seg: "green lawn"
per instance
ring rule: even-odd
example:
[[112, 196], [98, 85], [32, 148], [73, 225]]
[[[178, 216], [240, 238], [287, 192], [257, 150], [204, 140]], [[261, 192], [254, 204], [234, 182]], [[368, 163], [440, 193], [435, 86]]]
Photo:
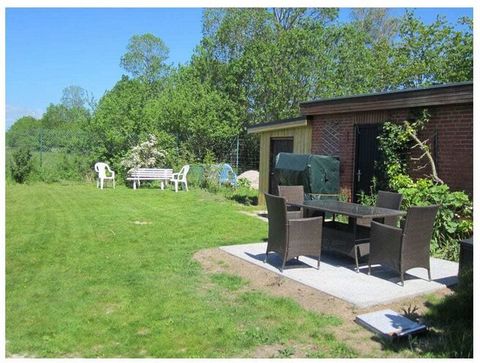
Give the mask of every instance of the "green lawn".
[[355, 351], [332, 338], [329, 328], [342, 323], [338, 318], [310, 313], [289, 299], [272, 297], [248, 288], [248, 282], [228, 274], [206, 274], [191, 256], [198, 250], [217, 246], [258, 241], [266, 237], [267, 225], [261, 221], [238, 212], [247, 208], [218, 196], [198, 190], [177, 193], [146, 188], [135, 191], [121, 186], [116, 189], [97, 190], [93, 184], [36, 184], [27, 185], [8, 184], [6, 188], [6, 349], [8, 356], [47, 357], [246, 357], [262, 345], [278, 345], [284, 347], [277, 356], [290, 356], [289, 342], [294, 341], [311, 347], [311, 357], [336, 357], [355, 356]]

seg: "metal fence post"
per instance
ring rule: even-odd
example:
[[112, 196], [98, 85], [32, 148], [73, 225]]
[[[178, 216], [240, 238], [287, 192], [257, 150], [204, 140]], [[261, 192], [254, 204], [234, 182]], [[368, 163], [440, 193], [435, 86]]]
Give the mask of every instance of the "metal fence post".
[[43, 130], [41, 127], [39, 134], [40, 153], [40, 167], [43, 167]]
[[236, 164], [237, 174], [239, 171], [239, 135], [237, 135], [236, 146]]

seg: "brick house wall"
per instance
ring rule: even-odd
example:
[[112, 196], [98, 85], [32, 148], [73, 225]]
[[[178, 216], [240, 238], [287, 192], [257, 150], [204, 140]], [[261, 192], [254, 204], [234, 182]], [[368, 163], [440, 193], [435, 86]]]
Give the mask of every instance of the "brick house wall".
[[[472, 196], [473, 192], [473, 104], [469, 103], [426, 107], [430, 115], [430, 120], [427, 126], [420, 135], [422, 140], [428, 138], [436, 143], [431, 151], [435, 154], [438, 176], [454, 190], [463, 190]], [[342, 191], [351, 196], [352, 192], [355, 162], [355, 125], [362, 124], [373, 124], [388, 121], [400, 122], [407, 119], [412, 111], [409, 107], [397, 109], [329, 114], [312, 116], [312, 153], [339, 156], [341, 165], [340, 176]], [[417, 172], [415, 176], [420, 176], [429, 170], [423, 168], [422, 173]]]

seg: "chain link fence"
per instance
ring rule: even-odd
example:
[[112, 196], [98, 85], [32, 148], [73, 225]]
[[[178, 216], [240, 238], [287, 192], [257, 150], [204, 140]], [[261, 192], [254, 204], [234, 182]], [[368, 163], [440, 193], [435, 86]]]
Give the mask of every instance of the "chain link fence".
[[230, 144], [223, 154], [219, 156], [218, 161], [226, 163], [231, 165], [238, 175], [248, 170], [259, 170], [259, 158], [260, 150], [258, 137], [249, 135], [239, 135], [231, 140]]
[[38, 180], [50, 182], [62, 180], [93, 180], [94, 176], [91, 166], [91, 150], [87, 133], [76, 130], [51, 130], [39, 128], [25, 132], [6, 133], [6, 170], [7, 180], [11, 175], [11, 168], [14, 154], [18, 150], [24, 148], [29, 150], [32, 156], [32, 169], [30, 180]]
[[[93, 166], [96, 160], [91, 137], [85, 132], [77, 130], [60, 130], [37, 129], [24, 132], [6, 133], [6, 170], [7, 178], [11, 177], [12, 156], [17, 149], [26, 148], [31, 152], [33, 168], [30, 179], [51, 182], [62, 180], [77, 180], [92, 181], [95, 177]], [[247, 170], [259, 170], [259, 139], [254, 135], [247, 135], [243, 134], [226, 141], [215, 150], [215, 163], [228, 163], [238, 175]], [[186, 162], [193, 163], [203, 162], [202, 158], [196, 157], [195, 160], [186, 160]], [[138, 141], [138, 137], [134, 136], [129, 144], [135, 145], [133, 138]], [[179, 142], [173, 149], [179, 150]]]

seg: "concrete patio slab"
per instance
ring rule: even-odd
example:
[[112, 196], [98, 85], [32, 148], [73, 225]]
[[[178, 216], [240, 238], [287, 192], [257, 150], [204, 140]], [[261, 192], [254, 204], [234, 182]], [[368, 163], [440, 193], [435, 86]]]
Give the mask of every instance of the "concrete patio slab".
[[380, 304], [384, 304], [414, 296], [427, 294], [457, 283], [458, 263], [434, 258], [430, 259], [432, 280], [428, 282], [428, 275], [426, 270], [421, 268], [409, 270], [405, 275], [405, 286], [401, 287], [398, 274], [387, 270], [379, 266], [372, 266], [372, 275], [367, 274], [367, 266], [361, 267], [359, 274], [355, 270], [354, 261], [342, 257], [324, 253], [321, 258], [320, 269], [316, 269], [317, 263], [315, 259], [302, 256], [298, 260], [292, 260], [287, 263], [283, 273], [280, 273], [281, 259], [277, 253], [269, 253], [268, 263], [264, 263], [266, 247], [266, 242], [219, 247], [224, 251], [238, 257], [255, 265], [296, 281], [348, 302], [358, 307], [362, 308]]

